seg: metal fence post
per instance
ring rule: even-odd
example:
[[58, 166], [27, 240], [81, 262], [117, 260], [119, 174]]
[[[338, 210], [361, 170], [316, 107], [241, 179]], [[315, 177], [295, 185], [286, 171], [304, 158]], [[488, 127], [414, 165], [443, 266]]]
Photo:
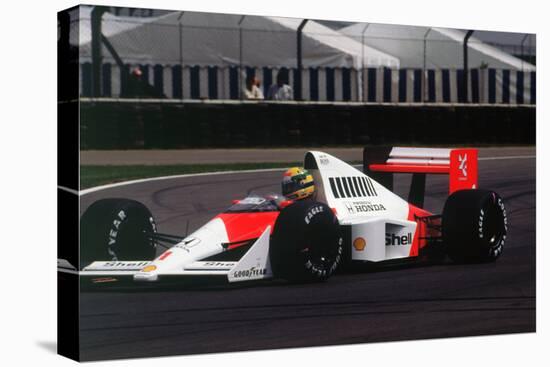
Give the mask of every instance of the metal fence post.
[[525, 34], [521, 42], [521, 70], [524, 71], [524, 61], [525, 57], [524, 52], [524, 44], [527, 39], [529, 35], [530, 34]]
[[101, 28], [102, 24], [102, 17], [105, 12], [107, 12], [108, 8], [103, 6], [95, 6], [91, 13], [91, 33], [92, 37], [91, 41], [92, 65], [92, 97], [99, 97], [101, 94], [101, 75], [102, 59], [101, 50], [102, 32]]
[[362, 31], [361, 38], [362, 55], [361, 64], [361, 85], [360, 89], [361, 93], [361, 101], [364, 102], [366, 94], [364, 89], [365, 81], [365, 60], [364, 62], [365, 54], [365, 43], [364, 39], [365, 37], [365, 33], [370, 25], [370, 23], [367, 23]]
[[182, 36], [182, 24], [181, 20], [185, 12], [181, 11], [179, 17], [178, 15], [178, 20], [179, 40], [179, 57], [180, 65], [183, 69], [183, 58], [182, 41], [183, 43]]
[[[181, 21], [183, 16], [185, 12], [181, 11], [178, 17], [178, 21], [179, 41], [179, 55], [180, 71], [180, 75], [183, 80], [183, 26]], [[182, 101], [184, 99], [184, 95], [183, 88], [184, 87], [180, 86], [182, 88], [181, 93], [181, 97]], [[180, 84], [184, 84], [181, 81]]]
[[239, 85], [238, 89], [239, 93], [239, 99], [243, 100], [242, 81], [242, 69], [243, 59], [242, 38], [242, 28], [241, 26], [246, 16], [244, 14], [240, 19], [238, 23], [239, 31], [239, 72], [238, 79]]
[[430, 26], [424, 35], [423, 40], [423, 71], [421, 83], [421, 87], [422, 101], [426, 102], [427, 98], [426, 97], [426, 68], [427, 46], [427, 38], [432, 29]]
[[466, 102], [465, 103], [469, 102], [468, 83], [468, 41], [471, 36], [474, 32], [474, 30], [468, 30], [464, 38], [463, 45], [463, 58], [464, 56], [463, 65], [463, 98], [462, 102]]
[[299, 26], [297, 30], [297, 77], [295, 81], [296, 86], [296, 91], [294, 92], [295, 100], [302, 100], [302, 33], [303, 29], [308, 21], [308, 19], [303, 19]]

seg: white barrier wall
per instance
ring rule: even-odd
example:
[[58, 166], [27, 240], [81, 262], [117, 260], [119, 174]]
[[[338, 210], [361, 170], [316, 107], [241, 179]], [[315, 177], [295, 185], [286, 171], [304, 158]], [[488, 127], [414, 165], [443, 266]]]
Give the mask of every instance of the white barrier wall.
[[[463, 103], [536, 104], [536, 73], [502, 69], [471, 69], [468, 74], [468, 101], [466, 101], [462, 69], [439, 69], [435, 70], [374, 68], [367, 68], [361, 71], [350, 68], [325, 68], [302, 69], [302, 99], [316, 101], [344, 101], [382, 103], [418, 103], [422, 102], [441, 103]], [[240, 85], [244, 86], [246, 75], [254, 74], [260, 79], [265, 97], [270, 86], [275, 82], [279, 69], [269, 67], [259, 68], [243, 67], [241, 74], [238, 67], [171, 66], [170, 65], [138, 65], [143, 73], [142, 79], [148, 82], [160, 97], [179, 99], [240, 99]], [[120, 97], [125, 95], [125, 80], [121, 77], [127, 73], [136, 65], [125, 65], [124, 70], [113, 64], [104, 64], [102, 70], [102, 97]], [[80, 67], [80, 92], [82, 96], [91, 96], [91, 63], [82, 63]], [[288, 69], [289, 83], [296, 90], [296, 69]]]

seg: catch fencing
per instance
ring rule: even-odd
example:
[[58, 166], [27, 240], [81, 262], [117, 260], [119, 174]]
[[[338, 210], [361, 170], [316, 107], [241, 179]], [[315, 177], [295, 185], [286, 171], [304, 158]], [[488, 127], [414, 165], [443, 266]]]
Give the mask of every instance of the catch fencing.
[[536, 105], [536, 68], [531, 62], [536, 61], [535, 36], [531, 34], [522, 35], [520, 44], [513, 47], [488, 43], [476, 38], [476, 31], [469, 40], [462, 31], [451, 29], [360, 23], [346, 26], [303, 19], [173, 11], [126, 12], [118, 8], [79, 6], [70, 16], [70, 26], [60, 26], [61, 30], [69, 30], [69, 37], [59, 37], [78, 50], [79, 92], [82, 97], [132, 97], [131, 80], [139, 69], [139, 83], [146, 85], [150, 97], [186, 100], [208, 99], [213, 100], [242, 100], [247, 79], [256, 76], [265, 97], [281, 70], [288, 72], [287, 83], [293, 88], [295, 99], [305, 101], [338, 101], [384, 103], [455, 103]]

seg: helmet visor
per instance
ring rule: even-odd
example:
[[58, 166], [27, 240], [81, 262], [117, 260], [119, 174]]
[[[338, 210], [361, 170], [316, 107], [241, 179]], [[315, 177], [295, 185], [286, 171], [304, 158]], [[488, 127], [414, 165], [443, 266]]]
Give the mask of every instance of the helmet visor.
[[284, 181], [282, 184], [282, 192], [285, 196], [314, 185], [313, 181], [303, 184], [301, 182], [292, 180], [287, 180], [289, 181]]

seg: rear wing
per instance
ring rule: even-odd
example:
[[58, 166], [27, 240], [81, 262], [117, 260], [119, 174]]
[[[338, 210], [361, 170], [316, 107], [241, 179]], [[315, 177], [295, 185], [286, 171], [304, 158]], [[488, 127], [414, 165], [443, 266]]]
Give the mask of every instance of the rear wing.
[[441, 174], [449, 176], [449, 194], [461, 189], [475, 189], [478, 185], [478, 168], [477, 149], [427, 148], [391, 147], [365, 147], [363, 154], [363, 169], [365, 173], [393, 191], [393, 173], [413, 173], [408, 202], [419, 207], [423, 207], [425, 190], [426, 174]]

